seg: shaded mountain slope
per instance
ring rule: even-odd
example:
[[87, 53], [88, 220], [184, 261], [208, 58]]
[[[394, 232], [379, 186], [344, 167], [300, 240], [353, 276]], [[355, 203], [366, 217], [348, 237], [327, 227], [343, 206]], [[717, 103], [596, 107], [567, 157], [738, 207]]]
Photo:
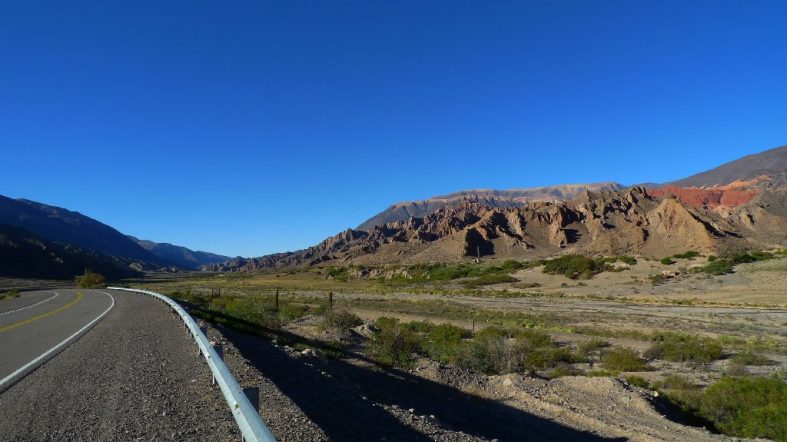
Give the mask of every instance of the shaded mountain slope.
[[129, 267], [130, 261], [106, 256], [95, 251], [66, 244], [60, 244], [42, 239], [32, 233], [16, 227], [0, 224], [0, 276], [24, 278], [31, 277], [49, 279], [71, 279], [76, 275], [82, 274], [86, 268], [99, 272], [112, 279], [140, 275], [136, 272]]
[[22, 199], [15, 200], [0, 195], [0, 224], [18, 227], [34, 234], [38, 237], [52, 242], [71, 244], [80, 248], [89, 249], [105, 255], [130, 259], [163, 266], [173, 265], [169, 261], [163, 260], [146, 250], [123, 234], [115, 229], [85, 215], [62, 208]]

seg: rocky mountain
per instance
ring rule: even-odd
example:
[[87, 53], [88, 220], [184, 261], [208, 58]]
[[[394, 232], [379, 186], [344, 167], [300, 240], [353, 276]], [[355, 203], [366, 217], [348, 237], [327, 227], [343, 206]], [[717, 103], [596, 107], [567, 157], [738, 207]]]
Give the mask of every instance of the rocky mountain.
[[619, 190], [625, 187], [612, 181], [603, 183], [563, 185], [503, 190], [481, 189], [461, 191], [442, 196], [437, 196], [424, 200], [396, 203], [362, 223], [357, 229], [369, 231], [375, 226], [382, 225], [390, 222], [407, 220], [411, 217], [422, 217], [437, 210], [450, 206], [460, 205], [468, 202], [480, 204], [491, 207], [522, 207], [533, 201], [565, 201], [576, 197], [585, 191]]
[[202, 251], [194, 251], [185, 247], [175, 245], [168, 243], [157, 243], [147, 240], [141, 240], [129, 235], [129, 238], [146, 250], [161, 259], [171, 263], [183, 269], [195, 270], [204, 265], [224, 262], [230, 259], [229, 257]]
[[494, 207], [472, 202], [448, 206], [423, 217], [412, 217], [405, 221], [393, 221], [366, 231], [349, 229], [308, 249], [204, 267], [213, 271], [248, 271], [269, 268], [321, 264], [367, 264], [446, 262], [467, 260], [478, 255], [484, 257], [528, 259], [569, 252], [596, 255], [632, 254], [653, 257], [661, 257], [690, 250], [713, 253], [759, 246], [768, 242], [768, 233], [778, 235], [787, 225], [784, 218], [770, 212], [765, 208], [753, 205], [727, 218], [714, 211], [696, 209], [668, 195], [660, 197], [652, 196], [645, 188], [638, 187], [623, 191], [586, 192], [571, 201], [559, 202], [536, 201], [522, 207]]
[[106, 256], [95, 251], [74, 246], [70, 244], [62, 244], [42, 239], [30, 232], [16, 227], [5, 225], [0, 225], [0, 276], [4, 277], [58, 279], [72, 279], [75, 275], [82, 274], [86, 268], [99, 272], [112, 279], [139, 275], [139, 272], [130, 267], [133, 263], [128, 260]]
[[627, 189], [617, 183], [548, 187], [505, 191], [483, 190], [465, 191], [421, 201], [395, 204], [366, 221], [357, 229], [349, 229], [310, 248], [249, 259], [236, 259], [202, 268], [214, 271], [251, 271], [260, 269], [335, 263], [375, 264], [462, 261], [479, 255], [497, 258], [531, 258], [571, 252], [595, 255], [632, 254], [657, 258], [689, 250], [717, 253], [733, 250], [787, 245], [787, 146], [745, 157], [700, 174], [665, 185], [638, 186]]

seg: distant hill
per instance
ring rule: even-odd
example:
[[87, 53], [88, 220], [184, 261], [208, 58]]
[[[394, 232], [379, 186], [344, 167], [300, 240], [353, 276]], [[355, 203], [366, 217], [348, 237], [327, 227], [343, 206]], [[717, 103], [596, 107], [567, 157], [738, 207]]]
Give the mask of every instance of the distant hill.
[[146, 250], [161, 259], [173, 263], [179, 267], [185, 269], [195, 270], [203, 265], [223, 262], [230, 259], [229, 257], [202, 251], [194, 251], [185, 247], [175, 245], [168, 243], [157, 243], [147, 240], [141, 240], [129, 235], [130, 238]]
[[757, 154], [749, 155], [707, 171], [669, 183], [679, 187], [704, 187], [727, 186], [733, 184], [745, 186], [754, 181], [761, 181], [774, 182], [778, 184], [785, 184], [787, 176], [787, 146], [781, 146]]
[[362, 223], [357, 229], [362, 230], [369, 230], [374, 227], [391, 222], [407, 220], [411, 217], [422, 217], [437, 210], [450, 206], [456, 206], [469, 202], [497, 208], [514, 207], [522, 207], [531, 201], [563, 201], [573, 199], [586, 190], [595, 191], [602, 191], [621, 190], [625, 186], [612, 182], [601, 183], [560, 185], [528, 188], [503, 190], [481, 189], [461, 191], [442, 196], [437, 196], [424, 200], [396, 203]]
[[61, 244], [45, 240], [28, 231], [17, 227], [0, 224], [0, 276], [22, 278], [65, 279], [71, 279], [89, 269], [99, 272], [111, 279], [135, 276], [141, 274], [129, 267], [130, 261], [117, 258], [109, 257], [93, 250], [85, 249], [68, 244]]
[[38, 237], [48, 241], [72, 245], [97, 252], [109, 256], [125, 258], [162, 266], [169, 266], [174, 264], [163, 260], [145, 249], [122, 233], [107, 225], [77, 212], [24, 199], [12, 199], [0, 195], [0, 224], [17, 227], [32, 233]]
[[0, 225], [2, 229], [4, 243], [2, 253], [6, 268], [0, 270], [0, 274], [46, 278], [73, 277], [75, 271], [81, 274], [86, 267], [97, 271], [101, 269], [108, 275], [124, 276], [137, 274], [139, 270], [174, 269], [196, 270], [202, 265], [225, 261], [228, 257], [200, 251], [193, 251], [185, 247], [136, 239], [94, 219], [77, 212], [24, 199], [12, 199], [0, 195]]

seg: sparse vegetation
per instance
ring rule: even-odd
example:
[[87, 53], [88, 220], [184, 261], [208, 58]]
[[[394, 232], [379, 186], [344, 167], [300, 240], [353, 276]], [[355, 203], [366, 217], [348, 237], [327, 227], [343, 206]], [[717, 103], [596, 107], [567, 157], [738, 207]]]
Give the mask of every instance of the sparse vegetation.
[[645, 362], [634, 349], [624, 347], [607, 350], [602, 353], [602, 363], [604, 367], [609, 370], [628, 372], [643, 371], [646, 367]]
[[588, 257], [580, 255], [565, 255], [558, 258], [545, 261], [543, 272], [549, 274], [561, 274], [571, 279], [589, 279], [594, 275], [602, 271], [603, 267], [599, 265], [596, 261]]
[[407, 368], [411, 367], [414, 360], [413, 353], [417, 352], [420, 348], [419, 343], [419, 339], [415, 332], [399, 324], [399, 321], [393, 318], [388, 318], [375, 322], [380, 331], [375, 333], [369, 343], [367, 350], [372, 357], [381, 364], [394, 367]]
[[733, 264], [729, 261], [725, 259], [717, 259], [710, 262], [706, 266], [702, 267], [702, 271], [706, 273], [711, 275], [718, 276], [730, 273], [733, 273]]
[[734, 354], [730, 359], [733, 364], [745, 366], [749, 365], [754, 366], [760, 366], [771, 365], [775, 362], [762, 355], [748, 350]]
[[721, 358], [722, 352], [722, 345], [715, 340], [708, 338], [703, 338], [685, 334], [671, 333], [661, 333], [653, 336], [654, 344], [646, 352], [646, 357], [657, 359], [662, 359], [675, 362], [684, 362], [707, 363]]
[[97, 288], [105, 286], [105, 278], [102, 274], [86, 269], [83, 275], [76, 276], [75, 279], [76, 285], [81, 288]]
[[692, 250], [679, 254], [673, 255], [673, 258], [678, 259], [692, 259], [700, 255], [700, 253], [696, 251]]
[[8, 299], [18, 298], [20, 295], [20, 291], [15, 289], [0, 293], [0, 301]]
[[670, 265], [675, 264], [676, 261], [672, 260], [672, 258], [670, 257], [665, 257], [660, 260], [660, 263], [664, 265]]

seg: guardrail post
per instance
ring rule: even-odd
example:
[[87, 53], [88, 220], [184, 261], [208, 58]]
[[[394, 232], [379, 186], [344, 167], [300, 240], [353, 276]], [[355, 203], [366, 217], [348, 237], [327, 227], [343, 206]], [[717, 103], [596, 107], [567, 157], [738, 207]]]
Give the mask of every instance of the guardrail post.
[[[211, 345], [219, 358], [223, 361], [223, 346], [220, 344], [211, 341]], [[213, 374], [212, 379], [212, 384], [215, 385], [216, 383], [216, 379], [215, 374]]]
[[255, 410], [259, 410], [260, 402], [260, 391], [259, 387], [255, 386], [251, 386], [243, 389], [244, 394], [245, 394], [251, 403]]

